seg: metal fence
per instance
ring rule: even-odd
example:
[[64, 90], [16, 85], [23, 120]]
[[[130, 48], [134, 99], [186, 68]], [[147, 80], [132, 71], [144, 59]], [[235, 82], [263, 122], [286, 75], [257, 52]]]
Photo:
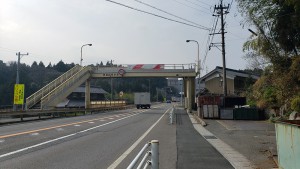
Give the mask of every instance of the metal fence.
[[[136, 169], [141, 169], [143, 166], [143, 169], [147, 169], [150, 165], [151, 167], [151, 169], [159, 169], [159, 141], [157, 140], [152, 140], [152, 141], [145, 144], [144, 146], [137, 155], [127, 168], [128, 169], [133, 169], [139, 161], [139, 164]], [[146, 151], [148, 147], [150, 147], [151, 145], [151, 149], [150, 151]], [[140, 161], [140, 159], [142, 156], [144, 152], [144, 156]], [[150, 160], [146, 160], [150, 157], [152, 158]]]

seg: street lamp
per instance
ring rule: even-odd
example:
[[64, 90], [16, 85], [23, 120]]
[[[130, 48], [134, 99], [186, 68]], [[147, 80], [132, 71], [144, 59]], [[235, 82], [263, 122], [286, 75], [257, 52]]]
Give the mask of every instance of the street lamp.
[[199, 76], [198, 78], [198, 82], [196, 83], [199, 83], [198, 88], [199, 86], [199, 92], [200, 90], [200, 83], [199, 84], [200, 77], [200, 65], [199, 50], [199, 45], [198, 41], [194, 40], [186, 40], [187, 43], [192, 42], [196, 42], [197, 44], [198, 49], [197, 54], [197, 72]]
[[83, 62], [82, 53], [82, 48], [85, 46], [92, 46], [92, 44], [85, 44], [83, 45], [82, 45], [81, 49], [81, 53], [80, 66], [82, 66], [82, 60]]

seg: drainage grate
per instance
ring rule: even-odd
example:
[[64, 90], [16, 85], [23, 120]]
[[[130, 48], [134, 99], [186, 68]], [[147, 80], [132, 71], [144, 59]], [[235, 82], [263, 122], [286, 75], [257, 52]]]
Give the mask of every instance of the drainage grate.
[[214, 136], [202, 136], [206, 139], [218, 139]]

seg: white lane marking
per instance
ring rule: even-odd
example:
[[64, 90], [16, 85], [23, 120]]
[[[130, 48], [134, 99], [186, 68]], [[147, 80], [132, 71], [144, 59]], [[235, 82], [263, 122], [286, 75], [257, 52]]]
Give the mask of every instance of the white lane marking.
[[38, 133], [34, 133], [30, 134], [32, 136], [36, 136], [40, 134]]
[[0, 139], [0, 143], [4, 143], [6, 141], [2, 139], [1, 141]]
[[80, 125], [73, 125], [76, 127], [82, 126]]
[[108, 119], [113, 120], [115, 118], [110, 118]]
[[171, 108], [169, 108], [153, 125], [140, 137], [137, 141], [122, 154], [119, 158], [108, 167], [108, 169], [115, 169], [127, 156], [131, 153], [133, 149], [135, 149], [138, 144], [146, 137], [149, 133], [158, 123], [169, 110], [171, 110]]
[[78, 134], [86, 132], [90, 130], [105, 126], [109, 124], [116, 123], [114, 122], [120, 121], [127, 118], [140, 114], [141, 113], [138, 113], [136, 114], [119, 119], [100, 125], [84, 130], [71, 134], [67, 135], [54, 139], [50, 140], [37, 144], [27, 147], [14, 151], [4, 154], [0, 155], [0, 158], [6, 157], [12, 155], [25, 151], [31, 149], [44, 145], [57, 141], [70, 137], [74, 136]]
[[63, 131], [65, 129], [61, 128], [56, 128], [57, 131]]
[[[243, 155], [221, 140], [217, 138], [218, 139], [206, 139], [209, 143], [219, 151], [231, 164], [234, 168], [239, 169], [249, 169], [256, 168], [255, 165], [251, 164], [251, 162]], [[197, 123], [197, 122], [192, 115], [188, 114], [191, 121], [194, 127], [199, 134], [205, 138], [204, 136], [215, 136], [201, 125], [202, 124]]]
[[87, 123], [93, 124], [95, 122], [89, 122]]

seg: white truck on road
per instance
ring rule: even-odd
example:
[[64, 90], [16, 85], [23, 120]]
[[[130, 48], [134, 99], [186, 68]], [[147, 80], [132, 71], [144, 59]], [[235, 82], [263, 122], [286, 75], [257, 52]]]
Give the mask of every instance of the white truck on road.
[[142, 108], [150, 108], [151, 106], [150, 97], [150, 93], [148, 92], [136, 92], [138, 93], [134, 93], [134, 104], [136, 105], [137, 109]]

